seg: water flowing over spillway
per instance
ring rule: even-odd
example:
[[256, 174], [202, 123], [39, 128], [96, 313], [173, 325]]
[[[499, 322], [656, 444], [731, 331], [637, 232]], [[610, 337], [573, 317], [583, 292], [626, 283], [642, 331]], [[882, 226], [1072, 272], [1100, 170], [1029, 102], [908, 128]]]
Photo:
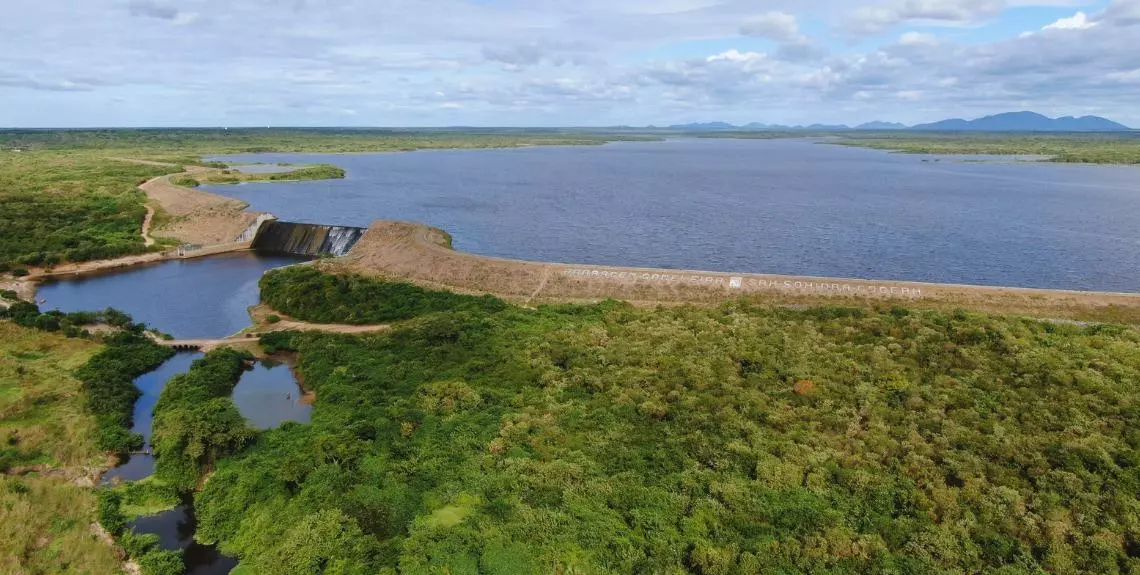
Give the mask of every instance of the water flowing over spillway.
[[254, 249], [270, 252], [312, 256], [327, 254], [334, 256], [342, 256], [347, 254], [364, 233], [364, 228], [270, 221], [262, 225], [252, 245]]

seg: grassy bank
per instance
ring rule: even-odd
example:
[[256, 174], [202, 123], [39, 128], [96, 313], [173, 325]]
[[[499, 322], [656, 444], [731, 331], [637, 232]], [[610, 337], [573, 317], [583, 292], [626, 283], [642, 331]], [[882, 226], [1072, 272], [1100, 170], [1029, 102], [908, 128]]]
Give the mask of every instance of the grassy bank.
[[33, 574], [112, 575], [122, 573], [115, 548], [98, 539], [89, 529], [96, 519], [96, 495], [90, 488], [77, 486], [68, 478], [35, 476], [17, 477], [0, 475], [0, 573], [13, 574]]
[[[0, 320], [0, 573], [63, 573], [108, 574], [120, 572], [114, 549], [97, 539], [89, 529], [97, 514], [94, 491], [76, 484], [74, 480], [106, 467], [108, 458], [98, 446], [98, 425], [86, 409], [81, 383], [72, 373], [100, 350], [98, 343], [19, 326]], [[18, 476], [8, 474], [34, 466], [37, 471]]]
[[1117, 134], [1069, 134], [1053, 133], [1031, 134], [1005, 133], [894, 133], [877, 132], [873, 133], [840, 134], [839, 144], [917, 154], [953, 154], [1035, 155], [1048, 157], [1053, 162], [1103, 164], [1140, 164], [1140, 134], [1127, 133]]
[[400, 323], [392, 332], [364, 337], [283, 333], [267, 338], [270, 346], [299, 350], [299, 373], [318, 398], [311, 426], [289, 424], [262, 434], [249, 449], [221, 460], [198, 500], [199, 536], [241, 557], [245, 568], [254, 573], [360, 572], [601, 573], [667, 572], [714, 573], [933, 573], [1134, 572], [1139, 569], [1140, 407], [1140, 332], [1118, 326], [1079, 327], [967, 313], [838, 308], [778, 309], [737, 302], [717, 308], [640, 309], [613, 302], [596, 305], [431, 313]]

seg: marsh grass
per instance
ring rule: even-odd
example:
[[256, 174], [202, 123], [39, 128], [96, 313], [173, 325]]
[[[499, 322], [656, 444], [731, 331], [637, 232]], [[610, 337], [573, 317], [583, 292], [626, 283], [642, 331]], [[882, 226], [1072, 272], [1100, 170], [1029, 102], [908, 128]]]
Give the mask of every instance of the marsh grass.
[[0, 475], [0, 573], [21, 574], [80, 574], [89, 575], [116, 574], [121, 572], [114, 548], [101, 541], [92, 533], [90, 526], [95, 520], [95, 495], [91, 489], [79, 486], [61, 477], [17, 477]]
[[105, 459], [96, 442], [98, 434], [94, 419], [85, 411], [81, 383], [71, 374], [100, 349], [100, 345], [87, 340], [66, 338], [62, 335], [20, 327], [10, 322], [0, 322], [0, 450], [8, 466], [44, 464], [55, 467], [99, 466]]

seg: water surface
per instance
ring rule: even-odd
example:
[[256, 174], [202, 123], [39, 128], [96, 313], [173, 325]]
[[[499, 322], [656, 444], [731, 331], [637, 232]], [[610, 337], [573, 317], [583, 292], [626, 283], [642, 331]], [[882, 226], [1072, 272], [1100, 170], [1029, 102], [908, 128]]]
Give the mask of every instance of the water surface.
[[239, 382], [233, 391], [232, 398], [242, 415], [257, 429], [267, 429], [276, 427], [286, 421], [309, 423], [312, 406], [303, 401], [303, 393], [289, 365], [273, 361], [265, 360], [258, 362], [253, 368], [243, 373]]
[[130, 523], [129, 527], [140, 533], [158, 534], [160, 548], [168, 550], [184, 550], [183, 557], [186, 568], [185, 575], [223, 575], [228, 573], [239, 563], [236, 559], [222, 555], [214, 546], [203, 545], [192, 538], [196, 529], [196, 519], [192, 504], [187, 502], [172, 509], [155, 515], [140, 517]]
[[[150, 439], [152, 434], [153, 410], [162, 391], [169, 379], [178, 374], [189, 371], [191, 363], [204, 355], [200, 353], [178, 353], [156, 369], [135, 379], [133, 383], [143, 393], [134, 405], [132, 432], [141, 434], [145, 441], [143, 451], [149, 451]], [[135, 481], [148, 477], [154, 473], [155, 460], [151, 455], [138, 454], [129, 456], [118, 466], [104, 473], [101, 481], [108, 483], [116, 480]]]
[[181, 339], [226, 337], [250, 325], [247, 308], [259, 302], [258, 280], [266, 270], [305, 260], [293, 257], [242, 252], [194, 259], [177, 260], [41, 284], [37, 289], [37, 297], [48, 300], [41, 309], [60, 309], [64, 311], [96, 310], [113, 307], [128, 313], [136, 320]]
[[292, 221], [363, 227], [376, 218], [424, 222], [450, 231], [458, 249], [489, 255], [562, 262], [1059, 288], [1140, 291], [1140, 168], [997, 162], [959, 162], [957, 158], [901, 154], [793, 140], [683, 139], [664, 142], [617, 143], [604, 146], [441, 151], [377, 154], [260, 154], [224, 157], [226, 161], [334, 163], [347, 169], [345, 180], [207, 187]]

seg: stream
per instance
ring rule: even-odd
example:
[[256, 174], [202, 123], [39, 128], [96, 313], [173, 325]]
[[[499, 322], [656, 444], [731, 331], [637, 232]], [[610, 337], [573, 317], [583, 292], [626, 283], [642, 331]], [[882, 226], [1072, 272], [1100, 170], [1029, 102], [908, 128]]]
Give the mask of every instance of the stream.
[[[37, 286], [37, 297], [47, 300], [40, 308], [66, 311], [93, 310], [115, 307], [150, 326], [180, 338], [211, 338], [228, 336], [250, 325], [247, 309], [259, 302], [258, 281], [265, 271], [308, 259], [286, 256], [245, 252], [188, 260], [177, 260], [45, 282]], [[309, 423], [312, 406], [294, 376], [286, 356], [263, 358], [243, 373], [231, 397], [250, 426], [260, 430], [271, 429], [287, 421]], [[216, 575], [228, 573], [238, 564], [236, 559], [221, 554], [215, 547], [199, 544], [193, 538], [196, 525], [192, 500], [188, 498], [172, 510], [137, 518], [129, 524], [136, 532], [158, 534], [162, 549], [182, 550], [187, 575]], [[143, 453], [130, 456], [101, 477], [101, 485], [145, 479], [154, 473], [155, 459], [149, 454], [154, 407], [169, 379], [188, 370], [203, 353], [180, 352], [156, 369], [133, 380], [142, 394], [135, 404], [132, 429], [145, 438]]]

